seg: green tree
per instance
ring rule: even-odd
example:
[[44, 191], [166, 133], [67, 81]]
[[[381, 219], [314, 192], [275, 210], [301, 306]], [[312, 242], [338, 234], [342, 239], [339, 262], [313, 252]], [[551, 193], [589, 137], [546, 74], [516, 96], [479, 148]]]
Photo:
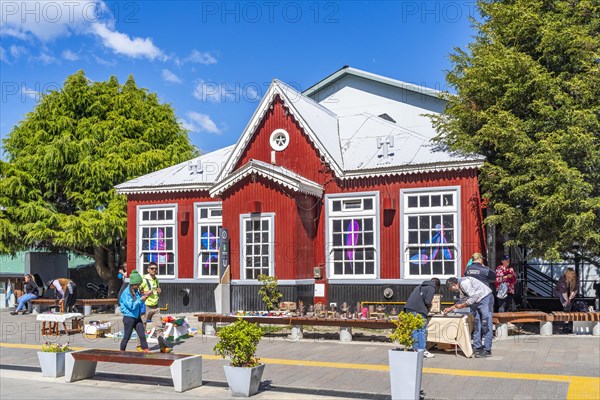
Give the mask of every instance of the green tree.
[[3, 141], [5, 160], [0, 163], [0, 252], [7, 253], [30, 248], [44, 248], [54, 250], [67, 250], [94, 257], [96, 270], [102, 279], [109, 282], [109, 291], [114, 296], [117, 290], [116, 262], [124, 257], [126, 226], [126, 197], [115, 193], [114, 185], [191, 158], [196, 154], [185, 130], [181, 128], [171, 106], [160, 103], [157, 95], [137, 86], [132, 76], [121, 86], [114, 76], [105, 82], [90, 82], [82, 70], [67, 78], [62, 88], [44, 95], [37, 106], [10, 133]]
[[487, 198], [493, 211], [486, 219], [487, 224], [497, 224], [509, 239], [508, 245], [523, 245], [533, 254], [553, 261], [575, 253], [590, 261], [600, 254], [600, 2], [596, 0], [530, 0], [478, 1], [482, 17], [479, 22], [473, 22], [478, 34], [465, 52], [458, 48], [451, 56], [453, 67], [447, 74], [447, 81], [458, 93], [449, 97], [446, 112], [434, 119], [440, 143], [460, 152], [481, 154], [487, 158], [480, 175], [483, 196]]

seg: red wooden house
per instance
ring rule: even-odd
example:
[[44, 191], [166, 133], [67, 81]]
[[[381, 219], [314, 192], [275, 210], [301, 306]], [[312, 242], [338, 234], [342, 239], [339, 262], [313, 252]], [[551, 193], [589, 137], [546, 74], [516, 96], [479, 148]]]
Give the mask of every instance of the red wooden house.
[[477, 175], [483, 160], [477, 156], [465, 157], [439, 150], [431, 141], [435, 133], [426, 114], [442, 113], [445, 103], [439, 92], [354, 69], [345, 67], [302, 93], [275, 79], [236, 144], [186, 162], [118, 185], [116, 190], [128, 196], [128, 264], [142, 272], [150, 260], [158, 263], [164, 301], [175, 311], [215, 311], [213, 291], [218, 282], [218, 229], [227, 228], [230, 239], [231, 297], [232, 309], [262, 309], [257, 280], [259, 274], [276, 275], [286, 301], [304, 300], [305, 305], [319, 302], [404, 301], [415, 284], [435, 276], [442, 279], [460, 275], [471, 252], [485, 250]]

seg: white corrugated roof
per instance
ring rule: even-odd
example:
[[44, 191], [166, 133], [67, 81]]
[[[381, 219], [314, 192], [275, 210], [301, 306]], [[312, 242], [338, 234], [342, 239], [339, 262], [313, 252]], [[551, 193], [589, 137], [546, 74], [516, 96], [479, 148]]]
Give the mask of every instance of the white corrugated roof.
[[249, 175], [254, 174], [264, 177], [292, 190], [297, 192], [309, 194], [320, 198], [324, 191], [322, 186], [315, 182], [307, 179], [300, 175], [290, 170], [280, 166], [269, 164], [259, 160], [252, 159], [246, 164], [210, 189], [210, 193], [211, 197], [215, 197], [219, 196], [225, 191]]
[[[136, 193], [147, 193], [168, 192], [196, 190], [207, 190], [214, 184], [226, 161], [230, 155], [234, 147], [233, 145], [219, 150], [204, 154], [191, 160], [139, 177], [115, 186], [117, 193], [123, 194]], [[201, 165], [201, 173], [196, 173], [196, 166]]]
[[[345, 68], [330, 76], [302, 94], [279, 80], [273, 81], [236, 144], [191, 160], [192, 165], [201, 162], [203, 173], [193, 174], [186, 162], [140, 177], [116, 186], [118, 193], [136, 193], [169, 192], [184, 190], [210, 190], [212, 196], [220, 194], [233, 180], [237, 181], [251, 173], [260, 173], [295, 190], [316, 194], [320, 189], [314, 187], [315, 183], [304, 178], [284, 168], [254, 160], [233, 174], [233, 169], [251, 140], [255, 131], [274, 99], [278, 95], [337, 177], [343, 179], [413, 173], [479, 168], [483, 163], [484, 158], [477, 155], [459, 155], [437, 149], [429, 138], [377, 116], [365, 113], [340, 116], [305, 95], [323, 83], [330, 83], [347, 73], [386, 82], [391, 85], [400, 85], [406, 90], [406, 83], [357, 70]], [[387, 158], [383, 157], [383, 148], [378, 148], [378, 138], [384, 142], [393, 137], [394, 145], [389, 147]], [[439, 92], [431, 90], [428, 95], [437, 96]]]
[[[339, 117], [340, 138], [345, 176], [349, 173], [354, 176], [362, 171], [382, 170], [380, 169], [393, 170], [397, 173], [404, 167], [408, 171], [414, 172], [416, 166], [439, 164], [441, 169], [446, 169], [449, 164], [455, 163], [460, 167], [465, 161], [482, 160], [476, 156], [467, 158], [454, 154], [437, 150], [434, 145], [426, 138], [416, 133], [401, 127], [380, 117], [364, 113], [349, 116]], [[385, 142], [393, 140], [393, 146], [388, 146], [388, 156], [384, 158], [384, 147], [378, 148], [378, 137]]]
[[303, 95], [290, 86], [276, 79], [274, 83], [280, 86], [287, 97], [287, 103], [285, 98], [284, 103], [289, 106], [295, 108], [296, 112], [295, 116], [305, 121], [311, 132], [315, 134], [311, 139], [318, 142], [317, 148], [322, 147], [326, 150], [329, 155], [337, 164], [342, 169], [344, 168], [339, 139], [337, 115], [328, 109], [312, 99]]
[[306, 96], [310, 96], [333, 83], [339, 79], [346, 75], [352, 75], [364, 78], [373, 81], [422, 94], [428, 95], [434, 97], [442, 97], [443, 92], [423, 86], [421, 86], [391, 78], [354, 68], [347, 66], [345, 66], [322, 80], [316, 83], [304, 91], [302, 92]]

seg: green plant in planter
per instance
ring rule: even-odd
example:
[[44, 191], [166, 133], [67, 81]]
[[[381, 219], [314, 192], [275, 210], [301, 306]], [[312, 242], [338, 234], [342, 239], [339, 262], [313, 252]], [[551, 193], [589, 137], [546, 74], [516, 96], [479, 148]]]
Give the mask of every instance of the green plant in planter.
[[421, 315], [403, 312], [398, 313], [398, 320], [392, 320], [397, 327], [390, 337], [391, 340], [404, 346], [404, 351], [406, 351], [413, 348], [414, 340], [412, 333], [414, 330], [421, 329], [425, 324], [425, 322]]
[[240, 318], [233, 323], [221, 329], [217, 334], [219, 341], [215, 346], [213, 350], [224, 358], [228, 355], [232, 367], [254, 367], [260, 364], [255, 356], [257, 346], [263, 334], [263, 330], [255, 323], [250, 323]]
[[71, 351], [71, 349], [67, 343], [63, 345], [59, 343], [55, 343], [45, 342], [41, 347], [41, 352], [50, 352], [54, 353], [67, 352]]
[[267, 309], [267, 311], [271, 311], [277, 309], [279, 304], [279, 299], [284, 296], [278, 289], [278, 285], [277, 278], [273, 276], [268, 276], [262, 274], [258, 276], [258, 280], [262, 285], [259, 291], [259, 295], [261, 295]]

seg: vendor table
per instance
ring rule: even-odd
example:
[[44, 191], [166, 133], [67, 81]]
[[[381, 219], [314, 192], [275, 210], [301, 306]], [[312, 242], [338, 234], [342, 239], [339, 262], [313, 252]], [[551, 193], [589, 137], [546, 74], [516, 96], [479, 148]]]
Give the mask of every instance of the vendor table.
[[429, 318], [427, 329], [427, 342], [457, 345], [468, 358], [472, 356], [473, 352], [471, 342], [471, 334], [473, 322], [473, 317], [469, 314], [463, 315], [435, 315]]
[[[235, 322], [239, 317], [251, 322], [262, 324], [287, 325], [291, 327], [307, 325], [316, 326], [334, 326], [350, 328], [389, 329], [395, 329], [396, 325], [392, 321], [381, 319], [376, 320], [321, 318], [297, 317], [240, 316], [232, 316], [217, 314], [195, 314], [199, 322], [208, 323], [228, 323]], [[457, 345], [467, 357], [471, 357], [473, 353], [471, 344], [472, 316], [461, 314], [455, 315], [452, 314], [444, 316], [440, 315], [435, 315], [429, 318], [429, 322], [427, 328], [427, 342]]]
[[[42, 322], [41, 331], [42, 335], [46, 336], [53, 335], [60, 336], [59, 322], [61, 323], [66, 334], [79, 333], [83, 332], [83, 315], [79, 313], [55, 314], [48, 313], [44, 314], [38, 314], [36, 318], [37, 320]], [[68, 329], [67, 324], [70, 320], [71, 324], [71, 329]]]

